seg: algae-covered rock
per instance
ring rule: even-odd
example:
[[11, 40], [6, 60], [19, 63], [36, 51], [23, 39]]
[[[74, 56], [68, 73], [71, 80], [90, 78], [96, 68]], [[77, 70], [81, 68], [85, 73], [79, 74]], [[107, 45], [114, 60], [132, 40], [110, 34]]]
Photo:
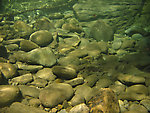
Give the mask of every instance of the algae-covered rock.
[[114, 32], [111, 26], [110, 26], [102, 20], [97, 20], [96, 22], [91, 29], [91, 37], [98, 41], [102, 41], [102, 40], [107, 42], [108, 41], [112, 41], [113, 39]]

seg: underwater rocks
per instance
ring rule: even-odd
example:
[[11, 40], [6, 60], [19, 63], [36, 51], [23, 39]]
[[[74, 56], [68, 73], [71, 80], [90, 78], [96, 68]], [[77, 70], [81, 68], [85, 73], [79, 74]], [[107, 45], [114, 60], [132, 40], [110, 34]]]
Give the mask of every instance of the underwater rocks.
[[132, 85], [130, 84], [143, 84], [145, 82], [145, 78], [140, 76], [131, 75], [125, 74], [121, 74], [118, 76], [118, 80], [119, 80], [123, 83]]
[[20, 49], [27, 52], [32, 50], [36, 48], [39, 48], [39, 46], [35, 43], [29, 40], [22, 40], [20, 43]]
[[122, 92], [119, 96], [118, 98], [122, 100], [143, 100], [145, 97], [146, 99], [146, 97], [148, 94], [148, 90], [146, 86], [142, 85], [141, 85], [137, 84], [139, 85], [133, 85], [127, 88], [126, 88], [125, 92]]
[[55, 28], [53, 24], [48, 18], [44, 17], [39, 19], [34, 23], [34, 25], [37, 31], [38, 30], [50, 30]]
[[49, 67], [53, 66], [56, 62], [56, 59], [54, 54], [51, 49], [52, 48], [46, 47], [42, 48], [33, 49], [33, 50], [26, 53], [25, 52], [21, 52], [20, 54], [17, 53], [12, 56], [14, 58], [20, 61], [26, 62], [32, 64], [40, 64], [44, 66], [49, 66]]
[[[5, 38], [1, 41], [2, 45], [0, 49], [8, 54], [8, 59], [0, 54], [0, 85], [6, 87], [7, 85], [17, 87], [20, 93], [20, 98], [14, 98], [5, 105], [7, 109], [6, 113], [17, 112], [37, 112], [43, 113], [47, 112], [52, 113], [65, 113], [78, 112], [82, 113], [97, 112], [111, 112], [118, 113], [121, 109], [121, 113], [128, 112], [139, 112], [134, 108], [140, 108], [140, 113], [145, 113], [149, 111], [150, 78], [149, 75], [149, 54], [148, 50], [149, 44], [148, 37], [143, 36], [140, 34], [130, 36], [123, 34], [114, 34], [112, 27], [107, 24], [108, 22], [104, 19], [99, 20], [97, 16], [93, 15], [96, 21], [80, 22], [77, 20], [78, 16], [75, 11], [70, 11], [62, 13], [65, 16], [56, 19], [48, 14], [48, 17], [44, 16], [38, 19], [33, 17], [29, 14], [30, 21], [24, 18], [24, 21], [31, 25], [34, 31], [23, 37], [19, 35], [20, 32], [15, 24], [16, 31], [12, 34], [6, 32]], [[78, 4], [82, 2], [96, 2], [89, 0], [81, 1], [79, 0]], [[118, 8], [107, 6], [108, 10]], [[39, 10], [34, 12], [39, 16], [40, 12]], [[0, 32], [2, 28], [7, 29], [0, 25]], [[87, 36], [87, 32], [92, 35]], [[129, 2], [123, 2], [124, 5]], [[50, 16], [53, 20], [49, 20]], [[116, 3], [120, 5], [120, 2]], [[127, 4], [126, 6], [131, 6]]]
[[51, 33], [49, 31], [45, 30], [39, 30], [41, 31], [37, 31], [32, 34], [31, 35], [29, 40], [33, 41], [33, 42], [42, 47], [45, 46], [46, 46], [52, 42], [53, 41], [53, 37]]
[[12, 104], [9, 109], [6, 110], [7, 113], [47, 113], [47, 112], [39, 108], [37, 108], [23, 104], [23, 103], [16, 102]]
[[5, 78], [7, 79], [15, 77], [17, 74], [17, 68], [15, 67], [16, 66], [10, 63], [0, 63], [0, 70]]
[[53, 73], [51, 68], [44, 68], [40, 70], [36, 73], [36, 77], [39, 78], [50, 81], [52, 81], [56, 79], [56, 77]]
[[114, 32], [112, 28], [110, 27], [112, 26], [110, 26], [102, 20], [97, 20], [96, 22], [92, 27], [90, 33], [91, 35], [90, 36], [96, 40], [99, 41], [112, 41], [113, 40], [113, 36]]
[[146, 31], [141, 27], [139, 26], [132, 26], [126, 30], [125, 31], [126, 34], [130, 36], [134, 35], [132, 34], [138, 34], [136, 33], [143, 35], [141, 36], [146, 36], [150, 33]]
[[7, 85], [0, 85], [0, 93], [1, 91], [0, 96], [0, 107], [1, 107], [11, 104], [12, 102], [17, 101], [18, 98], [19, 100], [20, 92], [20, 91], [18, 87], [17, 86]]
[[24, 36], [29, 35], [33, 32], [33, 29], [28, 25], [26, 23], [22, 21], [16, 21], [14, 24], [14, 28], [15, 32], [17, 32], [20, 36]]
[[72, 113], [89, 113], [89, 108], [85, 105], [87, 104], [82, 103], [82, 104], [77, 105], [72, 108], [69, 112]]
[[0, 44], [0, 54], [1, 52], [0, 57], [2, 57], [6, 58], [8, 55], [7, 56], [7, 51], [6, 47]]
[[76, 69], [70, 66], [55, 66], [52, 68], [52, 72], [59, 78], [66, 79], [72, 79], [76, 77], [77, 75], [77, 73]]
[[103, 88], [101, 89], [100, 89], [96, 95], [96, 96], [93, 97], [88, 103], [90, 108], [90, 112], [93, 113], [101, 113], [99, 112], [107, 113], [111, 113], [109, 112], [114, 113], [119, 113], [120, 111], [120, 110], [119, 106], [118, 101], [115, 94], [111, 89], [107, 88]]
[[40, 95], [39, 98], [42, 104], [46, 107], [53, 107], [58, 104], [63, 102], [65, 100], [69, 100], [73, 95], [73, 89], [69, 84], [61, 83], [56, 83], [51, 85], [50, 85], [46, 88], [40, 91]]

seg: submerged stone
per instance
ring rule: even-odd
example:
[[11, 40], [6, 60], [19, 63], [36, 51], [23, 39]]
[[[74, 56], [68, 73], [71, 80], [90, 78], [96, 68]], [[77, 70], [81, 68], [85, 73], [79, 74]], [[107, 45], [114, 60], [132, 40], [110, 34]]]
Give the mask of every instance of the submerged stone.
[[110, 26], [105, 22], [101, 20], [97, 20], [96, 22], [91, 29], [91, 37], [96, 40], [99, 41], [103, 41], [101, 40], [108, 42], [106, 41], [111, 41], [115, 38], [113, 38], [114, 32], [111, 26]]
[[90, 108], [90, 112], [95, 113], [102, 113], [100, 112], [105, 113], [120, 113], [120, 109], [119, 106], [118, 101], [115, 94], [111, 89], [107, 88], [103, 88], [99, 90], [98, 94], [91, 99], [88, 103]]
[[53, 73], [58, 77], [64, 79], [71, 79], [76, 77], [77, 75], [76, 69], [70, 66], [54, 66], [52, 69]]
[[33, 41], [33, 42], [42, 47], [45, 46], [46, 46], [52, 42], [53, 41], [53, 37], [51, 33], [49, 31], [45, 30], [39, 30], [41, 31], [37, 31], [31, 34], [29, 40]]
[[48, 86], [48, 87], [40, 91], [40, 95], [39, 98], [42, 104], [46, 107], [53, 107], [60, 103], [61, 103], [65, 100], [69, 100], [73, 95], [73, 87], [72, 89], [71, 85], [63, 83], [55, 83]]
[[18, 98], [19, 100], [20, 92], [20, 91], [18, 87], [17, 86], [5, 85], [0, 85], [0, 107], [6, 106], [12, 103], [12, 102], [17, 101]]
[[49, 66], [49, 67], [54, 65], [56, 62], [56, 58], [54, 54], [51, 49], [52, 48], [46, 47], [42, 48], [38, 48], [31, 51], [25, 54], [26, 58], [26, 62], [28, 62], [34, 64], [40, 64], [44, 66]]

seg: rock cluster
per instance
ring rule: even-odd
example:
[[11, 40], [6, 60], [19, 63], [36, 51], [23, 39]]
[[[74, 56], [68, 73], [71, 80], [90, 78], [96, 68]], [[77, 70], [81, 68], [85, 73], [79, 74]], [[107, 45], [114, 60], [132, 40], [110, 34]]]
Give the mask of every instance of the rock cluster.
[[[123, 33], [125, 34], [116, 34], [111, 26], [104, 20], [97, 18], [101, 15], [93, 15], [93, 11], [97, 10], [97, 4], [91, 3], [92, 8], [89, 16], [82, 17], [82, 12], [87, 4], [92, 2], [88, 0], [81, 9], [80, 7], [85, 1], [79, 0], [79, 3], [73, 6], [73, 10], [76, 12], [76, 17], [72, 11], [62, 14], [50, 15], [41, 17], [34, 21], [37, 18], [33, 18], [29, 20], [21, 20], [15, 21], [13, 25], [8, 24], [6, 20], [6, 25], [0, 25], [0, 103], [0, 112], [9, 113], [89, 113], [146, 113], [150, 112], [150, 73], [149, 69], [150, 61], [150, 43], [149, 32], [138, 26], [132, 26]], [[88, 22], [81, 22], [76, 19], [92, 21], [93, 17], [97, 20], [91, 26], [87, 31]], [[109, 6], [107, 2], [103, 4], [104, 11], [99, 10], [106, 13], [111, 10], [117, 10], [117, 7], [112, 7], [112, 9], [104, 6]], [[99, 3], [104, 3], [99, 1], [95, 0]], [[49, 18], [53, 19], [52, 22]]]

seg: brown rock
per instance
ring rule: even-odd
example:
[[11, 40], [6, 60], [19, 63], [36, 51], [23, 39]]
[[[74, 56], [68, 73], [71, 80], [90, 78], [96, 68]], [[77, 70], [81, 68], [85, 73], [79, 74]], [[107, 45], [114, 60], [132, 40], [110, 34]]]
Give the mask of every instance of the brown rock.
[[117, 98], [116, 97], [116, 96], [112, 90], [108, 88], [104, 88], [100, 89], [96, 96], [93, 97], [88, 103], [90, 108], [90, 112], [95, 113], [119, 113], [120, 111], [120, 110]]

